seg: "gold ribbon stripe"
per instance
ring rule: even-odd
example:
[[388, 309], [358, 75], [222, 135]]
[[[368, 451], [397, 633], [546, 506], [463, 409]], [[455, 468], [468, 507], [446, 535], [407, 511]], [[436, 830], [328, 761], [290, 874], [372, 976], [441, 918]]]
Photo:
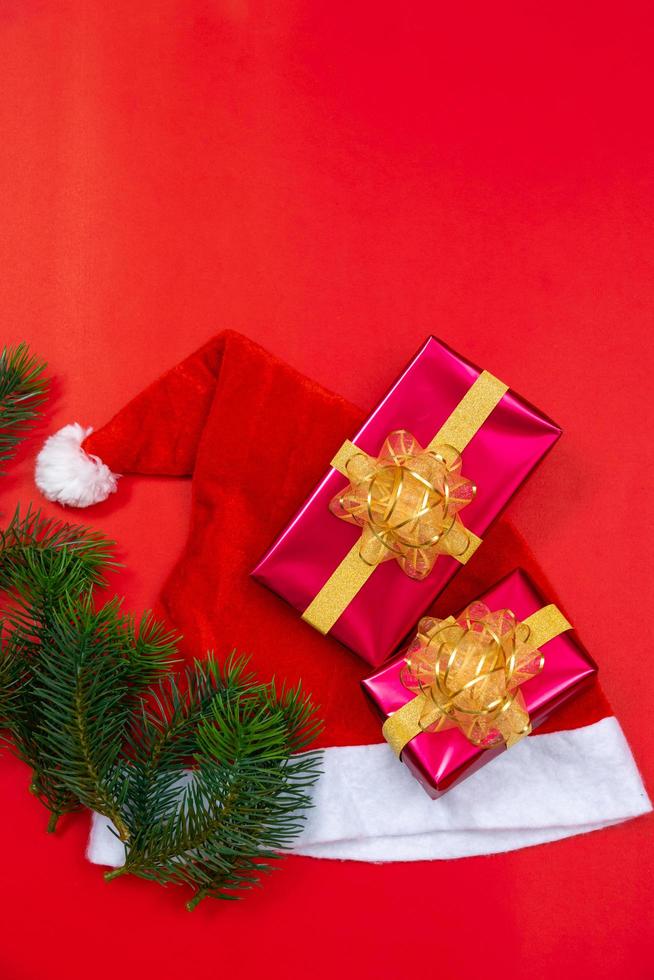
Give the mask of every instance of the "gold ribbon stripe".
[[[350, 602], [369, 578], [376, 566], [368, 566], [359, 556], [360, 543], [357, 541], [305, 610], [301, 618], [323, 634], [327, 634]], [[438, 445], [448, 444], [461, 453], [492, 412], [509, 388], [487, 371], [482, 371], [478, 377], [429, 444], [428, 448], [433, 449]], [[331, 466], [346, 476], [347, 461], [362, 450], [347, 439], [332, 460]], [[465, 552], [456, 559], [464, 565], [481, 544], [481, 539], [468, 529], [469, 544]]]
[[[487, 371], [482, 371], [479, 376], [440, 429], [427, 446], [428, 450], [433, 451], [440, 445], [450, 445], [461, 454], [508, 390], [508, 386]], [[331, 466], [347, 477], [347, 464], [352, 457], [362, 451], [351, 441], [346, 439], [331, 462]]]
[[573, 628], [554, 603], [543, 607], [522, 621], [530, 630], [529, 642], [533, 645], [533, 649], [538, 649], [552, 639], [564, 632]]
[[[386, 719], [382, 727], [382, 734], [395, 753], [399, 757], [404, 748], [421, 730], [419, 722], [424, 705], [429, 699], [425, 694], [418, 694]], [[533, 650], [538, 649], [557, 636], [573, 627], [554, 604], [549, 604], [532, 614], [523, 621], [530, 629], [530, 644], [533, 643]], [[449, 617], [444, 623], [455, 623], [454, 617]]]
[[343, 612], [343, 596], [349, 597], [348, 602], [356, 595], [375, 570], [376, 566], [368, 564], [361, 559], [359, 552], [360, 543], [358, 540], [338, 566], [304, 612], [302, 618], [325, 636]]
[[362, 451], [350, 440], [346, 440], [342, 445], [334, 457], [331, 462], [331, 466], [345, 476], [347, 476], [347, 465], [350, 459]]
[[428, 445], [427, 450], [434, 450], [440, 445], [451, 445], [461, 454], [508, 390], [508, 386], [495, 377], [489, 372], [483, 371], [464, 396], [447, 420]]

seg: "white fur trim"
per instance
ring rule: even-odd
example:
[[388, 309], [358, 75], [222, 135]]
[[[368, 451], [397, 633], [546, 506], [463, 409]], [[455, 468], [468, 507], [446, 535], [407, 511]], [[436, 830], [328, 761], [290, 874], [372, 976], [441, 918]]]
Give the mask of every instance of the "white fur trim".
[[[313, 791], [313, 808], [309, 810], [303, 832], [292, 849], [296, 853], [315, 857], [379, 862], [445, 859], [508, 851], [599, 829], [650, 811], [652, 807], [627, 742], [615, 717], [608, 717], [582, 729], [529, 736], [439, 799], [432, 801], [386, 744], [329, 748], [324, 751], [323, 772]], [[94, 813], [87, 855], [91, 862], [116, 867], [124, 863], [124, 846], [108, 828], [109, 820]]]
[[47, 499], [61, 504], [82, 508], [101, 502], [117, 489], [117, 476], [96, 456], [86, 453], [82, 447], [82, 441], [94, 431], [91, 427], [85, 428], [76, 422], [65, 426], [47, 439], [36, 460], [35, 471], [35, 481], [38, 488]]

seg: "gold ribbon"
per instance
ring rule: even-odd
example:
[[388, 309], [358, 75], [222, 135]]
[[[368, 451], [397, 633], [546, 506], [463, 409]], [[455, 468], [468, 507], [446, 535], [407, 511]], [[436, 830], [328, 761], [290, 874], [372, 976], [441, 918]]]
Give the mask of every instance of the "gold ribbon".
[[406, 664], [401, 673], [402, 684], [416, 695], [386, 720], [382, 729], [384, 736], [398, 756], [410, 740], [422, 732], [435, 732], [457, 727], [475, 747], [489, 748], [502, 743], [509, 747], [531, 732], [531, 723], [520, 686], [538, 674], [544, 665], [544, 656], [539, 648], [556, 636], [572, 627], [555, 605], [547, 605], [520, 623], [509, 609], [493, 612], [481, 601], [470, 605], [458, 619], [439, 620], [428, 618], [421, 620], [417, 635], [406, 654]]
[[328, 632], [380, 562], [395, 558], [405, 573], [414, 579], [423, 579], [432, 569], [439, 554], [447, 554], [465, 564], [482, 541], [464, 526], [458, 512], [474, 499], [475, 487], [461, 473], [461, 453], [509, 388], [485, 370], [479, 376], [450, 416], [424, 450], [410, 433], [399, 429], [388, 436], [377, 459], [370, 457], [347, 440], [332, 461], [332, 466], [349, 478], [349, 485], [330, 502], [330, 509], [335, 515], [362, 528], [361, 536], [304, 611], [302, 618], [324, 634]]
[[424, 450], [407, 430], [397, 430], [387, 437], [377, 459], [359, 451], [348, 459], [345, 469], [350, 482], [347, 488], [332, 499], [330, 509], [334, 515], [360, 527], [359, 555], [363, 562], [373, 566], [394, 558], [408, 577], [421, 580], [430, 573], [439, 554], [446, 554], [460, 558], [469, 548], [469, 536], [458, 513], [473, 500], [477, 488], [461, 474], [462, 458], [452, 446], [441, 446], [433, 450]]

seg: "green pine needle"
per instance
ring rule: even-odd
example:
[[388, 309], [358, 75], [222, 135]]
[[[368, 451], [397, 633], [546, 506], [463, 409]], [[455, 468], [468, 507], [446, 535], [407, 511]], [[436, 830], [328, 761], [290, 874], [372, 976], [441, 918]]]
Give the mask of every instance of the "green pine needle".
[[309, 790], [319, 774], [319, 752], [303, 752], [319, 731], [312, 706], [299, 687], [278, 693], [273, 683], [262, 685], [245, 673], [245, 661], [232, 657], [222, 671], [211, 656], [205, 663], [196, 662], [183, 678], [182, 690], [173, 676], [163, 680], [150, 703], [143, 704], [129, 759], [123, 766], [122, 821], [129, 826], [125, 866], [105, 875], [110, 880], [126, 872], [161, 883], [186, 883], [196, 890], [187, 907], [192, 910], [204, 897], [232, 899], [259, 882], [261, 875], [269, 871], [302, 828], [304, 810], [311, 805]]
[[25, 435], [28, 427], [38, 416], [40, 409], [48, 394], [49, 382], [43, 375], [46, 365], [37, 357], [31, 354], [27, 345], [22, 343], [14, 347], [4, 347], [0, 353], [0, 466], [12, 458]]
[[28, 650], [19, 631], [5, 629], [7, 624], [3, 624], [2, 638], [2, 656], [0, 660], [0, 727], [3, 731], [2, 743], [7, 746], [33, 770], [30, 790], [50, 811], [53, 819], [48, 829], [53, 829], [58, 817], [79, 807], [79, 800], [57, 777], [53, 777], [47, 772], [40, 737], [41, 711], [34, 690], [34, 679]]
[[120, 567], [113, 555], [114, 543], [101, 534], [86, 527], [44, 517], [30, 506], [22, 517], [18, 507], [7, 528], [0, 532], [0, 590], [24, 594], [56, 597], [64, 593], [74, 594], [95, 586], [105, 586], [105, 573]]
[[0, 638], [0, 724], [13, 751], [33, 769], [31, 790], [56, 817], [79, 807], [78, 798], [61, 781], [56, 773], [48, 771], [41, 738], [43, 707], [36, 689], [37, 673], [43, 648], [49, 646], [51, 628], [68, 604], [87, 595], [94, 585], [104, 584], [104, 572], [117, 565], [112, 556], [112, 543], [101, 535], [86, 528], [44, 518], [29, 508], [23, 517], [18, 508], [5, 531], [0, 531], [0, 586], [4, 616]]
[[4, 592], [4, 621], [0, 621], [0, 728], [6, 729], [14, 751], [33, 768], [32, 791], [51, 812], [50, 831], [60, 815], [83, 805], [107, 816], [126, 849], [126, 865], [105, 875], [108, 880], [127, 873], [158, 882], [190, 885], [195, 893], [187, 908], [194, 908], [205, 896], [232, 900], [260, 881], [300, 831], [319, 769], [320, 753], [305, 751], [319, 730], [313, 708], [300, 687], [277, 691], [274, 683], [260, 684], [246, 668], [246, 661], [233, 655], [221, 669], [212, 656], [176, 676], [169, 671], [176, 652], [176, 638], [147, 613], [138, 621], [122, 612], [119, 598], [96, 608], [93, 589], [104, 582], [104, 572], [114, 565], [111, 543], [91, 530], [49, 520], [30, 510], [23, 518], [17, 511], [5, 532], [0, 532], [0, 590]]
[[137, 627], [132, 617], [121, 614], [119, 601], [115, 599], [95, 610], [90, 593], [80, 599], [63, 601], [40, 636], [40, 651], [33, 664], [34, 696], [38, 699], [40, 714], [39, 740], [46, 773], [53, 779], [59, 780], [80, 802], [109, 816], [124, 840], [129, 832], [121, 816], [124, 786], [120, 762], [133, 710], [146, 690], [169, 667], [175, 651], [174, 638], [147, 614]]

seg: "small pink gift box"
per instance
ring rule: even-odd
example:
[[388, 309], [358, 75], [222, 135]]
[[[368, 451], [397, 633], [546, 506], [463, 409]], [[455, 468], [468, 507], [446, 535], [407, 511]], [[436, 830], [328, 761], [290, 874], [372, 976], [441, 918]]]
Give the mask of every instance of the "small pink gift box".
[[[462, 450], [462, 474], [476, 486], [476, 495], [460, 514], [466, 529], [479, 540], [562, 432], [559, 427], [513, 391], [501, 387], [498, 401]], [[305, 616], [319, 594], [324, 594], [334, 573], [361, 539], [361, 529], [336, 517], [329, 509], [331, 499], [347, 487], [349, 480], [332, 465], [316, 489], [265, 554], [252, 573], [254, 578], [276, 592]], [[427, 446], [468, 395], [466, 404], [471, 404], [470, 392], [489, 376], [438, 340], [430, 337], [351, 441], [361, 451], [376, 458], [390, 432], [407, 429], [422, 446]], [[327, 629], [319, 626], [374, 666], [381, 664], [398, 648], [412, 626], [461, 566], [457, 558], [440, 554], [431, 572], [420, 581], [408, 576], [394, 559], [380, 563]]]
[[[572, 630], [566, 630], [539, 647], [544, 663], [542, 670], [520, 686], [532, 728], [537, 728], [559, 707], [593, 682], [597, 674], [597, 665], [576, 639]], [[431, 797], [436, 798], [507, 749], [504, 744], [488, 748], [480, 748], [469, 741], [459, 728], [453, 727], [444, 730], [417, 734], [403, 749], [400, 757]], [[526, 573], [519, 569], [512, 572], [478, 599], [493, 611], [510, 609], [520, 622], [549, 604]], [[404, 685], [400, 676], [407, 661], [407, 650], [401, 655], [362, 682], [362, 688], [384, 722], [415, 696]]]

